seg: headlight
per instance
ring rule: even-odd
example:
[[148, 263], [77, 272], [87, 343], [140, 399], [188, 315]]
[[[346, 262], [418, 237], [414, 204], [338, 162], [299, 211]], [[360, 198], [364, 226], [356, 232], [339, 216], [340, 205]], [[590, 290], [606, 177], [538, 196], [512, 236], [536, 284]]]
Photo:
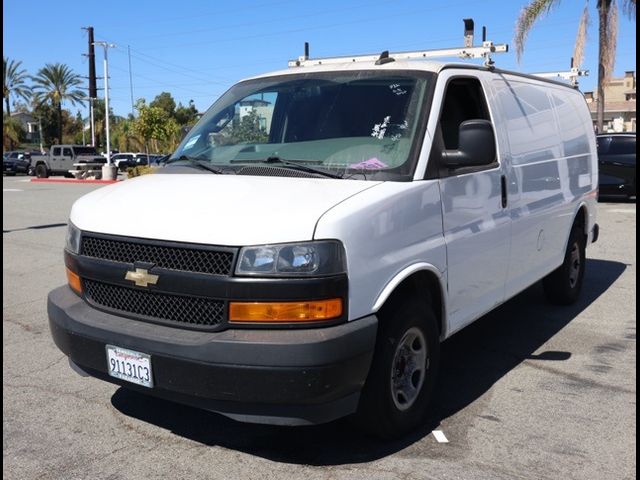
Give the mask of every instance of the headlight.
[[338, 274], [346, 271], [344, 257], [344, 251], [341, 243], [333, 240], [325, 241], [245, 247], [241, 249], [235, 274], [242, 276], [318, 276]]
[[79, 253], [80, 248], [81, 232], [73, 223], [69, 222], [67, 231], [65, 248], [72, 253], [77, 254]]

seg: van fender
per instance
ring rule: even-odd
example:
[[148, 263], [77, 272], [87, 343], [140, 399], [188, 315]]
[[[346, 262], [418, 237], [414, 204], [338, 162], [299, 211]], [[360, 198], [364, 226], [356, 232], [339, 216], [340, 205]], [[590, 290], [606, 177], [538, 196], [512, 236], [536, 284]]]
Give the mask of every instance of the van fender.
[[580, 211], [583, 207], [587, 213], [586, 218], [584, 224], [584, 233], [587, 237], [589, 234], [589, 229], [590, 215], [589, 206], [587, 202], [582, 199], [576, 206], [572, 214], [571, 220], [572, 222], [568, 230], [566, 235], [564, 253], [566, 251], [571, 233], [571, 229], [577, 217], [580, 213]]
[[435, 274], [440, 284], [442, 295], [443, 317], [445, 314], [445, 308], [446, 304], [445, 300], [446, 284], [443, 274], [440, 270], [433, 265], [425, 262], [420, 262], [408, 266], [399, 272], [387, 283], [378, 296], [373, 306], [372, 311], [375, 313], [380, 309], [395, 290], [403, 281], [418, 271], [428, 271]]

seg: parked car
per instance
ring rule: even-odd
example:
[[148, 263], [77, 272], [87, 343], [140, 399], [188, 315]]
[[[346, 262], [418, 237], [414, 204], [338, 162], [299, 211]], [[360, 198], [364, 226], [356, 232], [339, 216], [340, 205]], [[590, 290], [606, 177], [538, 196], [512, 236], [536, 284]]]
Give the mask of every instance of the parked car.
[[596, 136], [597, 143], [599, 166], [599, 196], [603, 198], [614, 197], [632, 199], [636, 199], [636, 133], [607, 133]]
[[149, 165], [149, 156], [146, 154], [141, 153], [136, 155], [135, 160], [135, 165], [138, 166], [145, 166]]
[[[293, 61], [289, 69], [244, 80], [224, 93], [187, 134], [165, 168], [155, 174], [95, 191], [79, 199], [71, 209], [65, 254], [68, 284], [49, 293], [48, 312], [52, 337], [76, 371], [151, 395], [208, 409], [243, 421], [289, 425], [316, 424], [353, 414], [360, 425], [383, 437], [394, 437], [424, 424], [438, 371], [441, 342], [541, 279], [549, 301], [565, 305], [578, 301], [585, 273], [585, 248], [599, 237], [596, 221], [597, 163], [596, 144], [589, 111], [580, 91], [559, 82], [481, 66], [407, 60], [412, 51], [396, 59], [388, 55]], [[122, 215], [140, 201], [155, 206], [140, 215]], [[256, 115], [251, 122], [238, 121], [238, 115]]]
[[88, 163], [102, 164], [106, 163], [105, 157], [98, 155], [96, 149], [90, 146], [74, 145], [52, 145], [49, 155], [38, 157], [32, 161], [32, 167], [35, 171], [35, 175], [39, 178], [45, 178], [51, 175], [61, 175], [70, 176], [69, 171], [79, 168], [73, 164]]
[[10, 175], [15, 175], [19, 173], [29, 174], [30, 164], [31, 166], [29, 153], [24, 151], [10, 151], [3, 154], [3, 174]]
[[143, 153], [138, 153], [128, 152], [126, 153], [120, 153], [112, 155], [111, 158], [112, 163], [117, 167], [119, 171], [126, 171], [127, 168], [144, 165], [147, 165], [148, 163], [147, 155]]
[[110, 161], [116, 166], [119, 171], [126, 171], [126, 169], [135, 165], [134, 153], [119, 153], [111, 156]]

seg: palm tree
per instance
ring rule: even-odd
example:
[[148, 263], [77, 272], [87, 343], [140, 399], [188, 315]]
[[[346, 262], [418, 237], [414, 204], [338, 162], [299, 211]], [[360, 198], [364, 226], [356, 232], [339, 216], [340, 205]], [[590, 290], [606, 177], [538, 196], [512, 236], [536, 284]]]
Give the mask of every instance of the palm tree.
[[[604, 119], [604, 86], [611, 78], [615, 61], [618, 27], [618, 11], [616, 0], [596, 0], [599, 22], [598, 86], [597, 103], [597, 123], [598, 131], [602, 131]], [[524, 50], [524, 45], [529, 32], [537, 20], [545, 16], [550, 10], [559, 5], [560, 0], [532, 0], [522, 9], [516, 24], [516, 30], [514, 40], [518, 62]], [[586, 4], [582, 14], [574, 51], [574, 65], [578, 66], [582, 63], [589, 17], [588, 0], [586, 0]], [[623, 10], [630, 19], [635, 20], [636, 12], [636, 0], [623, 0]]]
[[62, 144], [62, 133], [63, 129], [62, 120], [62, 101], [69, 101], [74, 105], [82, 103], [86, 96], [84, 92], [77, 88], [82, 82], [81, 77], [73, 72], [67, 65], [57, 63], [55, 64], [47, 64], [39, 70], [37, 75], [33, 77], [35, 100], [39, 105], [49, 100], [53, 107], [57, 109], [58, 123], [58, 141]]
[[29, 77], [25, 69], [21, 68], [22, 61], [10, 60], [3, 56], [3, 98], [5, 101], [6, 111], [9, 116], [10, 114], [10, 95], [14, 94], [19, 97], [28, 102], [31, 95], [31, 91], [30, 87], [26, 85], [26, 81]]

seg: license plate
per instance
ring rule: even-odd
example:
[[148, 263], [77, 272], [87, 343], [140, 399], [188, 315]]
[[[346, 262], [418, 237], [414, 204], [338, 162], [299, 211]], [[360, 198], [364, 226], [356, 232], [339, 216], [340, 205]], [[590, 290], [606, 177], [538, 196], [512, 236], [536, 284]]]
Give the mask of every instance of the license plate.
[[108, 369], [109, 375], [132, 383], [151, 388], [153, 387], [153, 382], [150, 355], [110, 345], [106, 345]]

